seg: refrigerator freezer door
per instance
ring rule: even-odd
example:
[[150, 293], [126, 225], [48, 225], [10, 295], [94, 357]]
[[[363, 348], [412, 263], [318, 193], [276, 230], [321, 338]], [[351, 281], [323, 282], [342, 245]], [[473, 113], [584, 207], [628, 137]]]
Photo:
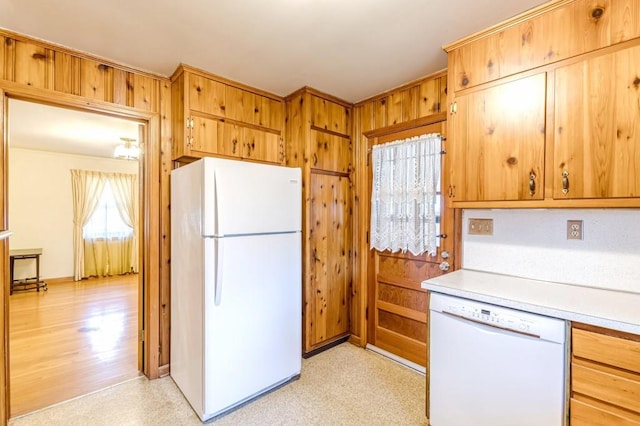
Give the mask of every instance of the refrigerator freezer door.
[[[215, 239], [205, 239], [205, 270], [219, 258], [225, 274], [206, 272], [205, 293], [205, 342], [204, 407], [203, 420], [209, 419], [298, 375], [301, 367], [301, 264], [300, 260], [301, 240], [300, 233], [256, 235], [220, 239], [225, 248], [223, 257], [217, 256]], [[214, 277], [221, 277], [222, 283], [210, 282]], [[217, 294], [219, 305], [213, 302]]]
[[213, 158], [204, 158], [203, 163], [204, 184], [203, 190], [202, 237], [272, 233], [297, 231], [301, 230], [301, 169]]

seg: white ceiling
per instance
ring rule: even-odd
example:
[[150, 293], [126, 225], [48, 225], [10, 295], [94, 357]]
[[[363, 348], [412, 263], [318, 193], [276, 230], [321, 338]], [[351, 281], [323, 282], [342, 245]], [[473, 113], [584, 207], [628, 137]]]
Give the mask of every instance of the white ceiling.
[[0, 27], [40, 38], [163, 75], [170, 75], [180, 62], [283, 96], [307, 85], [352, 102], [357, 101], [445, 68], [447, 59], [440, 47], [545, 2], [541, 0], [213, 0], [82, 0], [1, 0], [0, 5]]
[[112, 158], [116, 146], [122, 143], [121, 136], [138, 140], [138, 122], [92, 113], [78, 111], [18, 100], [10, 99], [9, 103], [8, 138], [10, 146], [36, 150], [60, 152], [81, 155]]

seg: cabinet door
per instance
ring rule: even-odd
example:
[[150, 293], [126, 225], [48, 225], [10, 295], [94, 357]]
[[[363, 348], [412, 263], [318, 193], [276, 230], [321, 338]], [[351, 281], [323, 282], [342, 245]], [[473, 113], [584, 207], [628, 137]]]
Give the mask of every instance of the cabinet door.
[[216, 153], [232, 157], [241, 157], [242, 151], [242, 129], [237, 125], [224, 122], [219, 122], [218, 125], [217, 142]]
[[217, 143], [218, 129], [219, 121], [201, 117], [193, 116], [193, 127], [191, 135], [191, 152], [194, 154], [204, 155], [209, 154], [215, 154], [217, 151]]
[[640, 80], [638, 72], [640, 65], [640, 45], [559, 68], [555, 73], [555, 103], [554, 198], [611, 198], [640, 196], [640, 143]]
[[349, 304], [352, 260], [351, 255], [351, 199], [349, 178], [317, 173], [311, 173], [310, 186], [311, 198], [308, 211], [310, 228], [307, 234], [310, 260], [304, 292], [305, 316], [305, 352], [333, 339], [346, 335], [349, 331]]
[[243, 128], [243, 149], [242, 158], [251, 159], [275, 163], [280, 163], [283, 158], [281, 154], [281, 150], [282, 146], [279, 135], [272, 133], [250, 128]]
[[539, 200], [543, 198], [544, 147], [545, 141], [545, 98], [546, 78], [544, 73], [504, 83], [456, 97], [453, 106], [455, 112], [451, 116], [451, 138], [449, 157], [453, 195], [453, 201]]
[[311, 130], [311, 144], [310, 148], [311, 156], [311, 166], [315, 169], [345, 173], [349, 173], [351, 168], [351, 141], [349, 138], [335, 135], [315, 130]]
[[200, 76], [192, 74], [188, 74], [189, 90], [189, 109], [205, 113], [223, 116], [225, 115], [225, 84]]

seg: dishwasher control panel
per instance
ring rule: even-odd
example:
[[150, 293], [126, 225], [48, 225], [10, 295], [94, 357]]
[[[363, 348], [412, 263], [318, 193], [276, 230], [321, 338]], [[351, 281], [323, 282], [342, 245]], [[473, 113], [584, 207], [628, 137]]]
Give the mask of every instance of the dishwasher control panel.
[[[530, 313], [476, 301], [434, 293], [432, 293], [430, 300], [430, 307], [432, 311], [440, 312], [490, 326], [536, 337], [549, 338], [559, 338], [564, 339], [565, 328], [563, 320]], [[549, 328], [550, 320], [555, 326]]]

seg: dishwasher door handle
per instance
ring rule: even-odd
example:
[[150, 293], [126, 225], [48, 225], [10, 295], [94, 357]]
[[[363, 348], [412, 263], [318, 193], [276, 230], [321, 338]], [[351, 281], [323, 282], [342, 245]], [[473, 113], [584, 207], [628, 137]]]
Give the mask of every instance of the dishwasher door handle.
[[515, 330], [508, 328], [495, 325], [488, 324], [484, 322], [479, 321], [446, 311], [440, 311], [441, 314], [463, 321], [467, 322], [472, 323], [479, 326], [483, 326], [487, 328], [492, 329], [498, 330], [504, 333], [515, 334], [525, 336], [531, 338], [541, 339], [541, 336], [533, 333], [529, 333], [524, 331]]

